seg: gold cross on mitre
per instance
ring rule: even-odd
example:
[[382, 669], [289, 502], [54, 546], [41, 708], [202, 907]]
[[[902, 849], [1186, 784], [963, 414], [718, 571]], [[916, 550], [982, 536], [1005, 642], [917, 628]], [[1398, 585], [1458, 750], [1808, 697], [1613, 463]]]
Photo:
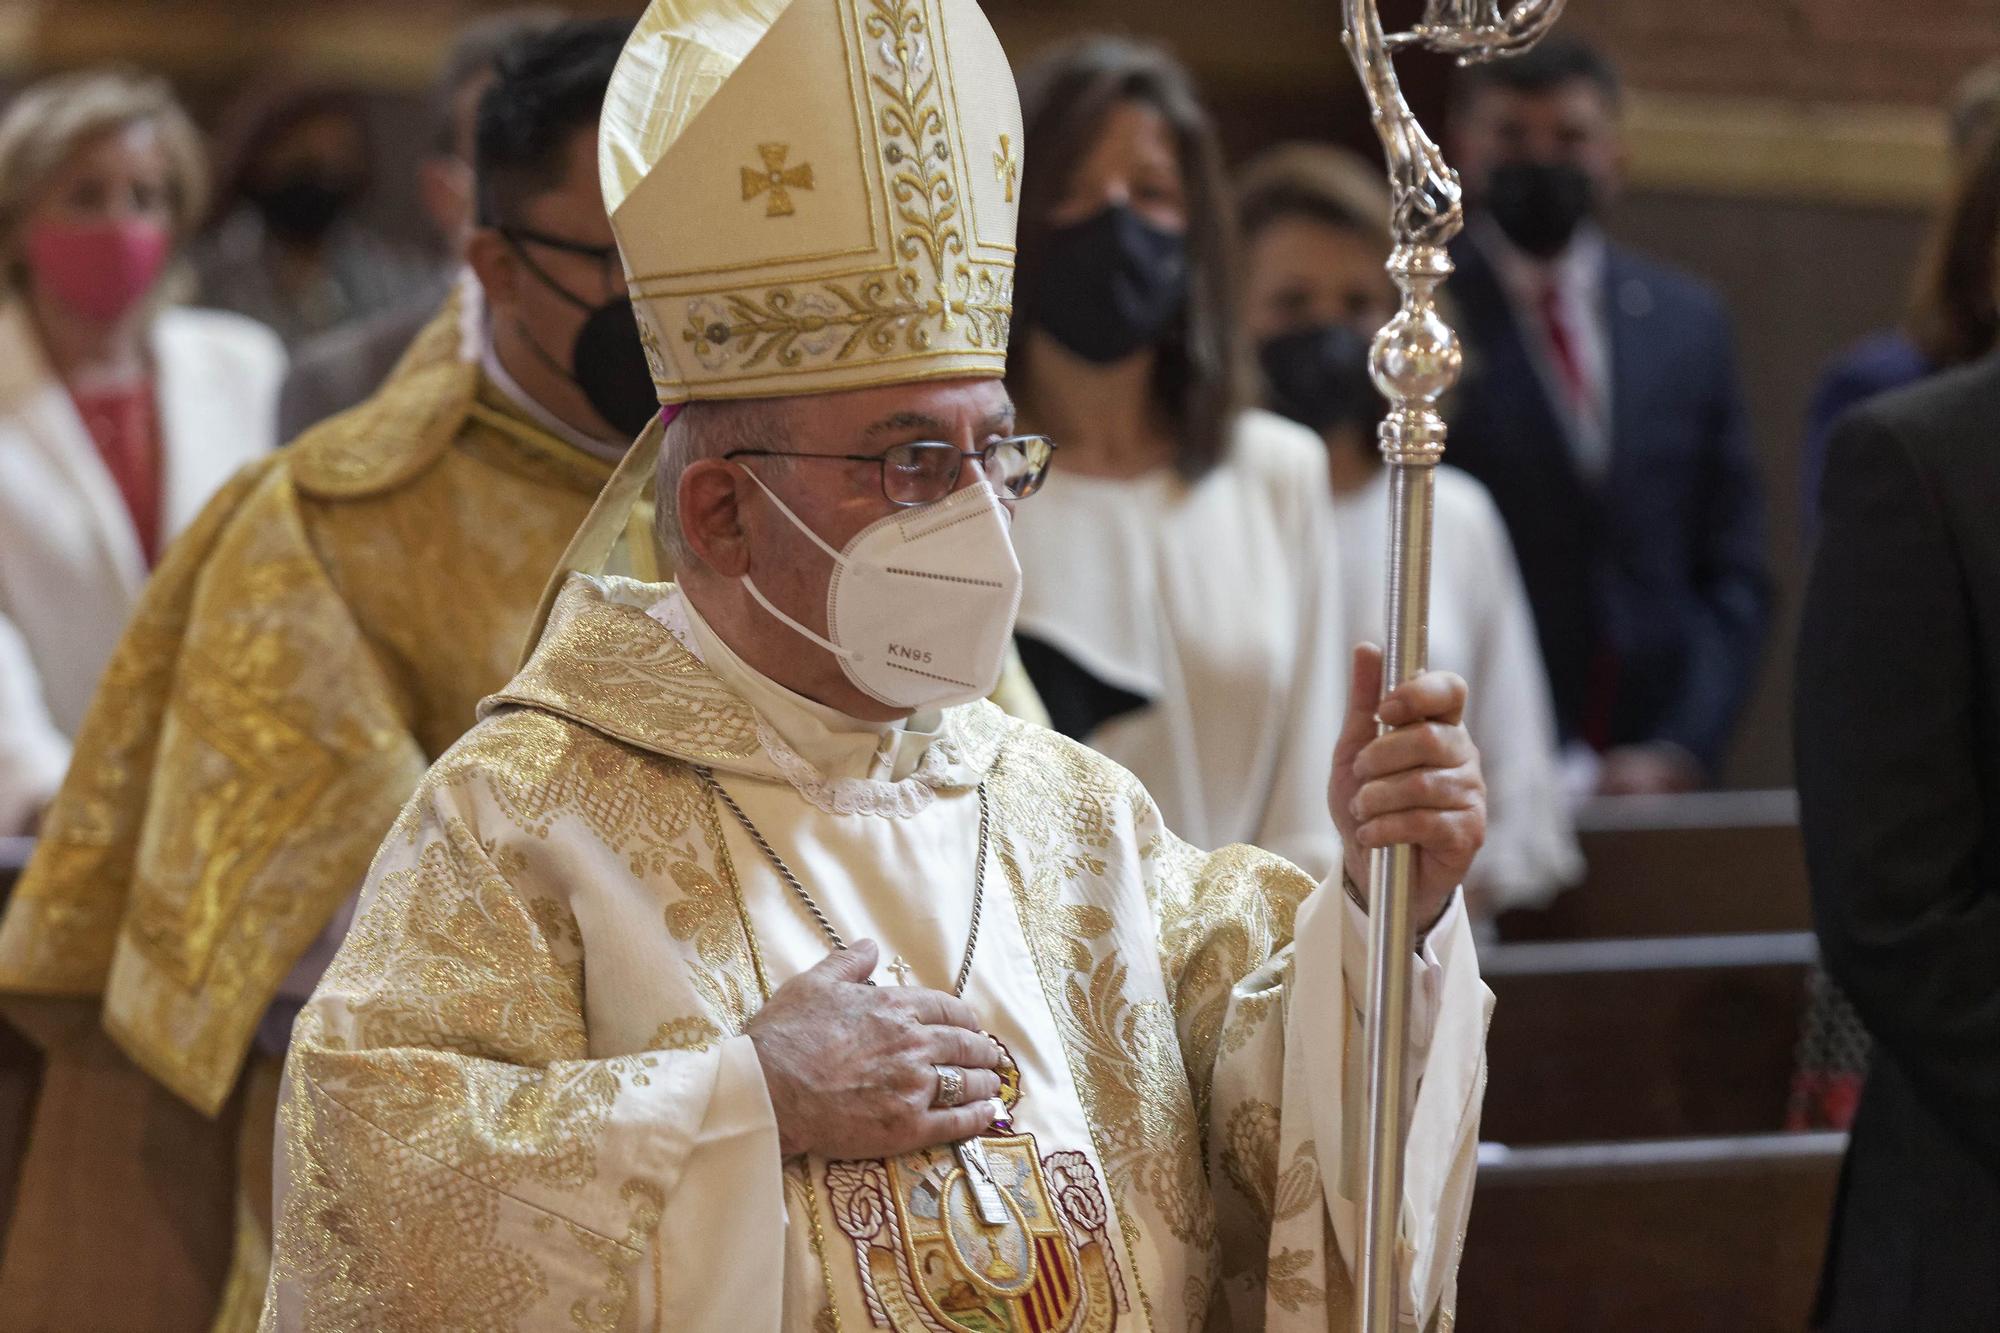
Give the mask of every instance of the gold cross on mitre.
[[741, 168], [742, 199], [747, 202], [769, 192], [766, 217], [790, 216], [796, 211], [789, 191], [795, 189], [814, 190], [814, 172], [810, 163], [788, 168], [789, 145], [781, 143], [764, 143], [757, 148], [764, 165], [763, 171], [748, 167]]
[[1004, 185], [1004, 201], [1011, 203], [1015, 201], [1015, 193], [1020, 170], [1020, 159], [1013, 149], [1010, 135], [1000, 134], [999, 146], [994, 155], [994, 165], [997, 179]]

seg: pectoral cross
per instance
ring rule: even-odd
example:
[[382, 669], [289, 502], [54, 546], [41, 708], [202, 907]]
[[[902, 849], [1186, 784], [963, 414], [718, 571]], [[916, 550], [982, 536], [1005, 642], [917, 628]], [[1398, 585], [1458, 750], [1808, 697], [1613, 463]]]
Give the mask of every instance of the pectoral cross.
[[913, 970], [899, 954], [890, 965], [888, 970], [895, 977], [898, 986], [905, 987], [910, 986], [910, 975]]

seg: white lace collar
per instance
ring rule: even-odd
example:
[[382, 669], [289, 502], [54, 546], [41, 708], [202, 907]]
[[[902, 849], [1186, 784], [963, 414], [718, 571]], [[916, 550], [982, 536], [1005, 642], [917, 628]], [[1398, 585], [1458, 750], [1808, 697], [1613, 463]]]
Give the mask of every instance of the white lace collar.
[[829, 814], [909, 817], [929, 808], [941, 786], [950, 785], [956, 756], [950, 739], [938, 735], [941, 718], [935, 711], [904, 721], [877, 723], [851, 718], [781, 686], [745, 663], [714, 631], [674, 584], [646, 613], [752, 708], [759, 742], [775, 770], [811, 804]]

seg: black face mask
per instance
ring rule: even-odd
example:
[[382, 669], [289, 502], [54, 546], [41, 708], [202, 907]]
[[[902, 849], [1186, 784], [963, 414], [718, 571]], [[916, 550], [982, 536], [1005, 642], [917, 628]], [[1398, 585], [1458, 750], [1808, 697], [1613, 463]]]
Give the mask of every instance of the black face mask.
[[348, 212], [362, 191], [358, 181], [327, 176], [314, 168], [294, 172], [246, 193], [269, 231], [283, 240], [310, 244], [322, 240]]
[[1259, 358], [1270, 389], [1268, 405], [1275, 411], [1321, 434], [1346, 425], [1366, 429], [1381, 416], [1385, 404], [1368, 375], [1371, 340], [1343, 323], [1305, 328], [1275, 337], [1259, 345]]
[[517, 235], [501, 229], [536, 279], [587, 315], [572, 344], [567, 367], [557, 362], [531, 334], [526, 335], [530, 344], [549, 366], [575, 383], [596, 413], [630, 439], [642, 432], [660, 407], [631, 300], [623, 296], [595, 306], [557, 282], [527, 252], [524, 241], [605, 258], [605, 251], [522, 232]]
[[1083, 221], [1051, 232], [1037, 283], [1036, 319], [1039, 325], [1074, 354], [1099, 365], [1121, 361], [1154, 341], [1180, 312], [1186, 300], [1188, 283], [1184, 235], [1153, 227], [1123, 205], [1112, 205]]
[[1597, 204], [1594, 181], [1581, 169], [1564, 164], [1510, 163], [1495, 169], [1488, 184], [1485, 207], [1506, 236], [1525, 253], [1538, 259], [1549, 260], [1561, 253], [1584, 222], [1594, 214]]
[[652, 375], [639, 334], [632, 300], [621, 297], [592, 310], [572, 345], [570, 375], [597, 413], [629, 438], [636, 438], [661, 408]]

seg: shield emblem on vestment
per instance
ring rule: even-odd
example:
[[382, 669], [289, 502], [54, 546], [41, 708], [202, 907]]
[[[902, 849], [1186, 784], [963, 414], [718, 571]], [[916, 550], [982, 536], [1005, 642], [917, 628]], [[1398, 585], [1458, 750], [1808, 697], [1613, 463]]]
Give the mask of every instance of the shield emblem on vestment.
[[[842, 1225], [859, 1242], [865, 1282], [886, 1324], [897, 1331], [945, 1328], [954, 1333], [1105, 1333], [1115, 1327], [1119, 1302], [1101, 1233], [1092, 1230], [1080, 1246], [1065, 1221], [1030, 1134], [982, 1136], [985, 1162], [1005, 1206], [1006, 1222], [983, 1220], [963, 1163], [950, 1147], [931, 1149], [879, 1164], [878, 1184], [889, 1197], [894, 1223], [867, 1238]], [[866, 1181], [850, 1176], [853, 1184], [837, 1187], [836, 1193], [851, 1200]]]

